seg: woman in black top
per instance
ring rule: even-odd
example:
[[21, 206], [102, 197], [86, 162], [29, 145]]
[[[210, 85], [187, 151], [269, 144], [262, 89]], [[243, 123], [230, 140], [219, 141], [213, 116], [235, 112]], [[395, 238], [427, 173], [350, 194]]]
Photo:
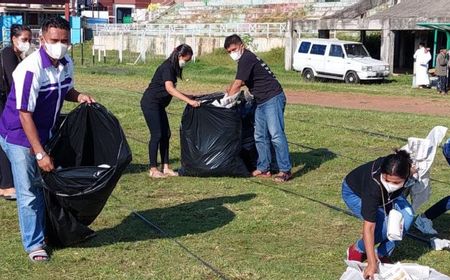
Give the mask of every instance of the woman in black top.
[[[30, 48], [31, 30], [27, 27], [22, 25], [14, 24], [11, 27], [10, 45], [2, 49], [0, 55], [0, 102], [0, 117], [3, 112], [6, 100], [13, 84], [12, 74], [16, 67], [22, 60]], [[15, 200], [15, 190], [13, 186], [13, 182], [10, 162], [1, 148], [0, 149], [0, 196], [6, 199]]]
[[[375, 160], [362, 165], [355, 169], [347, 175], [342, 185], [342, 196], [345, 203], [354, 214], [364, 221], [362, 230], [363, 234], [362, 238], [348, 248], [347, 255], [348, 260], [363, 262], [367, 257], [368, 265], [364, 271], [364, 277], [372, 279], [377, 271], [377, 262], [390, 262], [389, 257], [392, 253], [398, 241], [390, 241], [387, 236], [387, 215], [393, 209], [399, 210], [404, 220], [403, 229], [404, 236], [412, 224], [414, 217], [414, 213], [412, 207], [402, 194], [407, 180], [411, 176], [412, 164], [410, 156], [406, 151], [399, 150], [392, 154]], [[376, 243], [379, 246], [375, 249]]]
[[[190, 46], [183, 44], [175, 48], [170, 57], [161, 64], [157, 69], [152, 79], [141, 100], [141, 107], [151, 135], [149, 143], [149, 157], [150, 165], [149, 176], [153, 178], [164, 178], [168, 176], [177, 176], [178, 174], [169, 167], [169, 141], [171, 133], [167, 116], [165, 109], [170, 103], [173, 96], [181, 100], [194, 107], [200, 106], [199, 102], [191, 99], [176, 89], [177, 78], [182, 79], [182, 70], [186, 63], [192, 59], [193, 52]], [[157, 159], [158, 147], [160, 152], [162, 167], [162, 173], [157, 167]]]

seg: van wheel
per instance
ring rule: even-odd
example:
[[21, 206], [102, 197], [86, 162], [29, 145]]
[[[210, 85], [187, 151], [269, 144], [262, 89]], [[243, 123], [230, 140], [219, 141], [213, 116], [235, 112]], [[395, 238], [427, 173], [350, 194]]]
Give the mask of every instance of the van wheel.
[[304, 80], [309, 81], [314, 81], [315, 78], [314, 73], [311, 68], [306, 68], [305, 70], [304, 68], [302, 75], [304, 79]]
[[359, 83], [360, 80], [356, 72], [352, 71], [349, 71], [346, 75], [344, 79], [345, 81], [345, 83], [354, 84]]

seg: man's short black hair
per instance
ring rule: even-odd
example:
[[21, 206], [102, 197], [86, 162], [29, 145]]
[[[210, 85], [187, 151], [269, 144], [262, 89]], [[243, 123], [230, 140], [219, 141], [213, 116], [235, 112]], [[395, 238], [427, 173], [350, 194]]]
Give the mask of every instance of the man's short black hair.
[[42, 33], [45, 33], [49, 30], [48, 29], [53, 27], [54, 28], [63, 29], [69, 31], [70, 31], [70, 25], [68, 21], [63, 18], [58, 16], [53, 16], [55, 17], [50, 17], [46, 19], [45, 20], [42, 25]]
[[231, 46], [229, 45], [235, 44], [240, 45], [238, 44], [243, 44], [243, 42], [241, 38], [236, 34], [234, 34], [225, 38], [224, 47], [226, 49], [227, 49]]

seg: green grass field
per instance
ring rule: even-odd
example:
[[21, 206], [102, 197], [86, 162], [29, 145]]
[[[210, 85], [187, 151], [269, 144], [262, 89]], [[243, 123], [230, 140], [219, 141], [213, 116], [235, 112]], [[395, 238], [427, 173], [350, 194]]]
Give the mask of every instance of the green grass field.
[[[153, 62], [147, 65], [133, 66], [110, 65], [78, 68], [76, 75], [77, 89], [88, 92], [115, 114], [123, 126], [133, 153], [133, 162], [121, 179], [103, 211], [91, 227], [97, 231], [97, 237], [75, 247], [54, 250], [51, 263], [40, 265], [31, 264], [22, 249], [18, 228], [15, 203], [0, 201], [0, 216], [2, 227], [0, 234], [0, 279], [219, 279], [218, 275], [187, 253], [180, 244], [213, 266], [228, 279], [338, 279], [345, 269], [344, 261], [346, 248], [357, 239], [361, 231], [361, 222], [323, 204], [324, 203], [346, 209], [339, 193], [342, 180], [347, 173], [360, 164], [386, 154], [406, 143], [400, 139], [412, 136], [425, 137], [432, 127], [438, 125], [450, 126], [448, 118], [391, 113], [323, 108], [312, 106], [288, 105], [286, 109], [286, 127], [295, 179], [285, 184], [278, 184], [268, 180], [248, 178], [200, 178], [180, 177], [154, 181], [147, 176], [147, 144], [149, 133], [139, 106], [140, 98], [157, 64]], [[209, 59], [200, 57], [198, 63], [187, 66], [185, 74], [187, 81], [177, 84], [181, 90], [199, 93], [220, 90], [233, 78], [234, 65], [227, 58], [217, 54]], [[300, 82], [295, 73], [283, 73], [281, 64], [275, 62], [277, 55], [265, 54], [287, 90], [325, 90], [333, 94], [344, 91], [392, 95], [410, 90], [408, 77], [400, 77], [398, 81], [384, 85], [349, 86], [340, 83], [324, 84], [307, 84]], [[407, 238], [400, 245], [393, 255], [394, 261], [413, 262], [430, 266], [450, 276], [450, 251], [432, 251], [421, 243]], [[439, 150], [432, 172], [432, 177], [443, 182], [433, 182], [433, 192], [430, 202], [423, 209], [449, 194], [450, 177], [449, 168]], [[168, 108], [172, 131], [171, 158], [175, 168], [180, 167], [179, 125], [184, 104], [174, 100]], [[435, 226], [444, 238], [450, 239], [450, 212], [435, 220]], [[163, 235], [132, 214], [133, 209], [169, 234]], [[425, 96], [419, 90], [412, 95]]]

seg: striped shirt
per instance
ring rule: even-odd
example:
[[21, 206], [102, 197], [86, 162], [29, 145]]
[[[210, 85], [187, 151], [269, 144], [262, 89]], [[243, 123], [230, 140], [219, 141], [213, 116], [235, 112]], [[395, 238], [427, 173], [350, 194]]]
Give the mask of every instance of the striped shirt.
[[24, 111], [31, 112], [36, 127], [38, 132], [41, 144], [45, 144], [51, 136], [51, 131], [58, 117], [66, 95], [73, 87], [73, 66], [70, 57], [67, 55], [61, 59], [59, 64], [56, 68], [52, 63], [44, 48], [42, 46], [38, 51], [34, 52], [21, 62], [13, 73], [13, 85], [9, 94], [4, 111], [0, 120], [0, 134], [9, 143], [26, 147], [31, 146], [24, 132], [19, 116], [19, 111]]

